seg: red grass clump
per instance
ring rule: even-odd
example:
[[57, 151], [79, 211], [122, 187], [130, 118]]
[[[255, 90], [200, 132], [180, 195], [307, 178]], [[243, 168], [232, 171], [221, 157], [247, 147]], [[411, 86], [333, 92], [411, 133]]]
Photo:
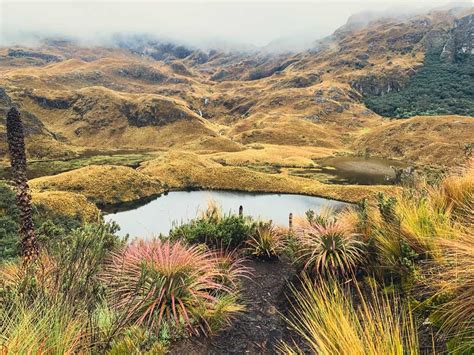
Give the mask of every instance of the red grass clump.
[[228, 321], [234, 313], [241, 310], [237, 303], [238, 287], [237, 279], [244, 271], [239, 261], [224, 260], [227, 267], [223, 267], [223, 257], [201, 246], [188, 246], [180, 242], [172, 242], [155, 239], [150, 241], [139, 240], [132, 243], [120, 252], [115, 253], [105, 267], [102, 277], [110, 286], [110, 301], [116, 309], [125, 313], [127, 320], [139, 325], [144, 325], [159, 331], [165, 323], [171, 329], [185, 329], [193, 333], [207, 333], [213, 331], [215, 320], [220, 323]]

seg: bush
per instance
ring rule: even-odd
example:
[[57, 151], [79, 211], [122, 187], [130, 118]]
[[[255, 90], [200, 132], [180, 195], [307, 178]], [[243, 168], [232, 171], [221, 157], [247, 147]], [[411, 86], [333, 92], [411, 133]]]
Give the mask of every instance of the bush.
[[18, 255], [19, 237], [18, 239], [19, 221], [19, 211], [16, 205], [16, 201], [15, 194], [11, 188], [4, 184], [0, 184], [0, 261], [13, 258]]
[[191, 333], [212, 332], [217, 323], [221, 324], [227, 322], [241, 307], [235, 303], [239, 292], [229, 281], [224, 284], [223, 280], [233, 280], [239, 272], [238, 268], [223, 269], [213, 253], [200, 246], [187, 246], [181, 243], [156, 239], [149, 241], [135, 241], [120, 252], [114, 252], [102, 276], [102, 281], [113, 286], [108, 289], [108, 299], [118, 312], [123, 312], [128, 323], [146, 326], [159, 334], [164, 331], [180, 336], [181, 330], [187, 330]]
[[23, 294], [25, 303], [40, 300], [46, 304], [53, 304], [74, 305], [74, 310], [78, 312], [85, 311], [91, 313], [99, 303], [104, 293], [104, 287], [97, 277], [109, 252], [122, 245], [124, 241], [113, 234], [114, 227], [107, 224], [103, 225], [87, 225], [81, 228], [77, 229], [62, 237], [60, 241], [51, 241], [47, 249], [42, 252], [38, 261], [28, 269], [23, 268], [19, 261], [6, 264], [0, 268], [0, 298], [6, 306], [10, 302], [10, 298]]
[[474, 103], [472, 99], [474, 95], [474, 62], [472, 58], [454, 63], [445, 63], [440, 58], [441, 48], [426, 52], [424, 66], [418, 70], [416, 74], [411, 77], [407, 86], [398, 92], [392, 92], [379, 96], [370, 96], [365, 99], [366, 106], [380, 115], [399, 118], [405, 118], [418, 115], [442, 115], [455, 114], [469, 116], [474, 116]]
[[137, 354], [162, 355], [166, 354], [166, 347], [155, 335], [148, 331], [137, 326], [133, 326], [124, 331], [124, 334], [113, 340], [111, 347], [107, 352], [108, 355]]
[[248, 239], [253, 229], [253, 225], [243, 218], [231, 215], [216, 219], [210, 219], [204, 218], [193, 220], [170, 231], [169, 239], [174, 240], [183, 240], [191, 244], [203, 243], [212, 248], [217, 248], [234, 249], [242, 245]]

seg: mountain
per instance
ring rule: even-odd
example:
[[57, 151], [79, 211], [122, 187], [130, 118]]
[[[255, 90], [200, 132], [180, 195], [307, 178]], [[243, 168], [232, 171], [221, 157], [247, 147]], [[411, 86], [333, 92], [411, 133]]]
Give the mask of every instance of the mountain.
[[[416, 162], [452, 165], [462, 161], [470, 144], [474, 144], [473, 105], [473, 8], [441, 10], [402, 18], [355, 16], [330, 36], [315, 42], [312, 49], [297, 53], [273, 53], [266, 51], [233, 52], [205, 51], [160, 41], [147, 36], [117, 37], [110, 46], [86, 48], [67, 40], [46, 40], [36, 48], [10, 47], [0, 49], [0, 110], [4, 113], [10, 99], [20, 106], [27, 129], [28, 154], [35, 159], [79, 156], [91, 152], [184, 150], [207, 154], [245, 151], [257, 144], [327, 149], [327, 155], [368, 153]], [[445, 156], [431, 155], [423, 157], [415, 153], [418, 141], [426, 130], [433, 130], [440, 125], [429, 125], [430, 121], [445, 122], [452, 128], [443, 130], [442, 140], [435, 134], [428, 135], [431, 148], [445, 151]], [[427, 115], [444, 117], [411, 117], [409, 125], [405, 120], [393, 121], [379, 115], [398, 117]], [[6, 154], [6, 139], [0, 139], [0, 157]], [[0, 137], [5, 137], [3, 113], [0, 119]], [[431, 89], [431, 85], [444, 88], [441, 93]], [[436, 68], [431, 67], [435, 56]]]

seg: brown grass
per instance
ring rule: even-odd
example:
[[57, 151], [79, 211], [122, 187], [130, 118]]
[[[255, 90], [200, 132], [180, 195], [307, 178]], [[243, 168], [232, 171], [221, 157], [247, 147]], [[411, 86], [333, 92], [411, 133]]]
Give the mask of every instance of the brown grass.
[[372, 198], [377, 191], [383, 191], [387, 193], [392, 193], [396, 191], [397, 187], [386, 186], [327, 185], [313, 180], [278, 174], [268, 174], [254, 171], [241, 167], [223, 166], [203, 156], [187, 152], [171, 151], [161, 155], [159, 158], [143, 163], [139, 169], [140, 172], [155, 178], [173, 188], [180, 189], [192, 187], [198, 187], [208, 189], [237, 190], [256, 192], [266, 192], [297, 193], [324, 197], [352, 202], [356, 202], [365, 197]]
[[90, 223], [98, 221], [100, 212], [98, 208], [92, 203], [87, 200], [85, 196], [77, 193], [62, 191], [47, 191], [43, 192], [36, 192], [32, 194], [32, 200], [35, 205], [40, 205], [45, 208], [49, 212], [58, 213], [73, 217], [79, 217], [84, 222], [88, 222]]
[[105, 165], [97, 166], [90, 166], [51, 176], [34, 179], [30, 182], [31, 188], [36, 192], [51, 191], [63, 191], [79, 193], [85, 196], [92, 202], [102, 204], [109, 204], [132, 201], [155, 195], [161, 193], [163, 190], [160, 182], [129, 167]]

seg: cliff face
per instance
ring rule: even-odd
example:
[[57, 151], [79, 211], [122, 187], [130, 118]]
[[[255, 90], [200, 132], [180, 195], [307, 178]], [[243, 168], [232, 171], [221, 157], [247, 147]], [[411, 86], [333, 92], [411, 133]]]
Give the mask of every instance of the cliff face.
[[457, 62], [465, 60], [474, 54], [474, 14], [472, 14], [455, 20], [453, 29], [451, 30], [441, 53], [441, 58], [446, 62]]

